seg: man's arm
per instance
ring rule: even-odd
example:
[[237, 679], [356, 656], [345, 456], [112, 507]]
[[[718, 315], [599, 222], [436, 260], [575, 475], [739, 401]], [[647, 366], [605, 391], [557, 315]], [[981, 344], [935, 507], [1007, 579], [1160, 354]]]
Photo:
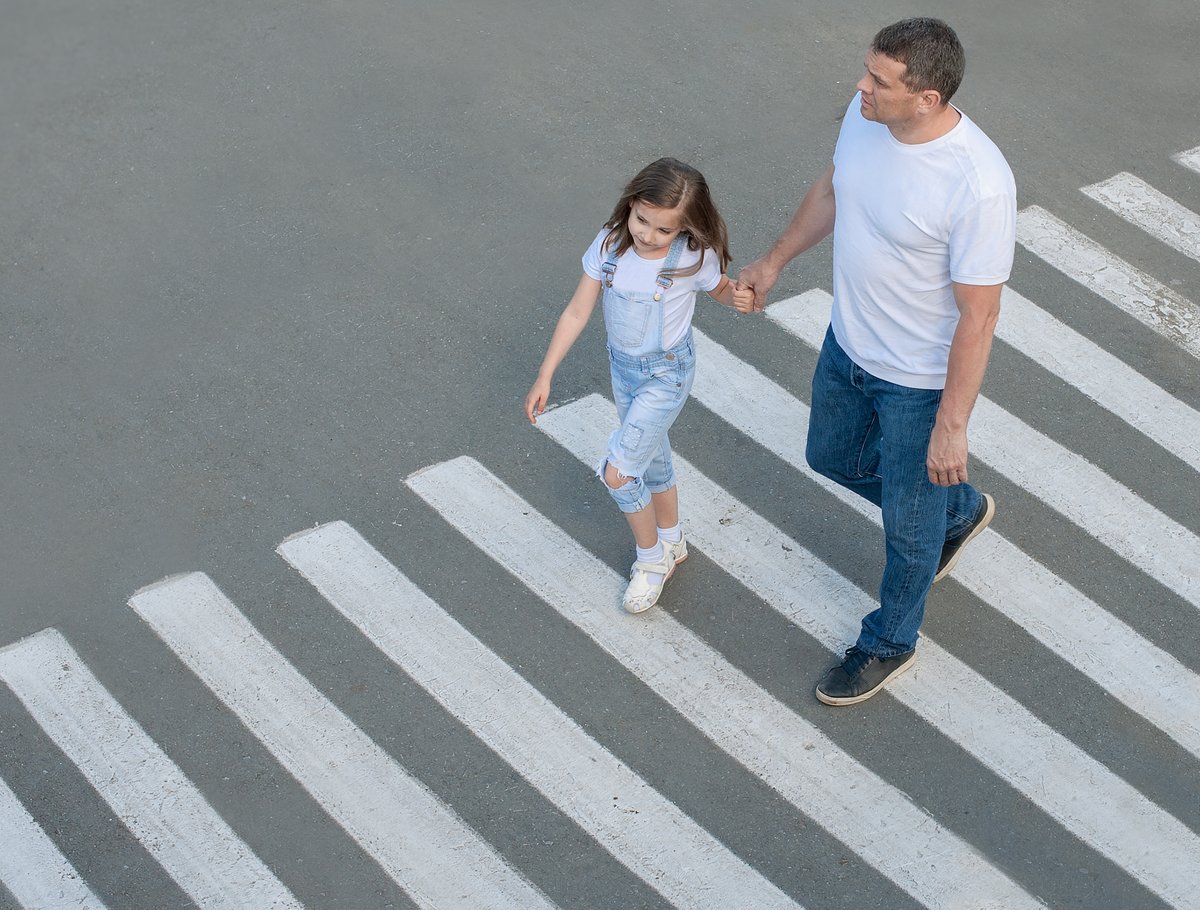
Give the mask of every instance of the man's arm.
[[930, 440], [927, 459], [928, 476], [932, 483], [943, 486], [966, 482], [968, 478], [967, 463], [968, 452], [967, 425], [986, 371], [994, 332], [999, 316], [1002, 285], [979, 286], [953, 283], [952, 287], [960, 318], [950, 347], [945, 388]]
[[740, 271], [738, 278], [738, 287], [753, 289], [755, 298], [755, 309], [760, 312], [765, 306], [767, 294], [776, 282], [783, 268], [794, 258], [818, 243], [833, 231], [835, 216], [835, 200], [833, 186], [834, 165], [830, 165], [826, 172], [810, 187], [788, 226], [780, 235], [769, 252]]

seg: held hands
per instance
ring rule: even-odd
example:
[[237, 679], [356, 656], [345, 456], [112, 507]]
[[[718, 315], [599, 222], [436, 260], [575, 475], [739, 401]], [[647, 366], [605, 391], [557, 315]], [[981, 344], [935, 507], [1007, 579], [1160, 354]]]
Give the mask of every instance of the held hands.
[[755, 311], [755, 302], [753, 289], [748, 288], [743, 288], [740, 280], [735, 287], [733, 293], [733, 306], [739, 314], [747, 314]]
[[525, 401], [525, 413], [531, 424], [536, 424], [537, 415], [544, 413], [550, 394], [550, 380], [539, 377], [534, 383], [527, 395]]
[[738, 306], [739, 312], [762, 312], [765, 308], [767, 295], [778, 279], [780, 270], [769, 265], [764, 257], [751, 263], [741, 270], [738, 277], [735, 294], [735, 305], [738, 304], [738, 295], [749, 295], [752, 299], [751, 310], [744, 310]]

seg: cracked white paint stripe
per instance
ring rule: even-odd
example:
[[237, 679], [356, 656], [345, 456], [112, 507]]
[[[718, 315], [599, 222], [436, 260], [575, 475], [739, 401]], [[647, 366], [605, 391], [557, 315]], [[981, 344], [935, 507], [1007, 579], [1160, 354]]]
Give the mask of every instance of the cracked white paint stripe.
[[299, 903], [219, 816], [189, 780], [97, 680], [59, 632], [49, 628], [0, 651], [0, 676], [26, 707], [40, 726], [75, 764], [130, 831], [198, 906], [215, 910], [243, 910], [247, 908], [300, 908]]
[[798, 905], [720, 843], [594, 739], [405, 577], [347, 523], [334, 522], [289, 538], [278, 548], [281, 555], [385, 654], [537, 789], [621, 862], [677, 907], [715, 910], [741, 906], [773, 910], [798, 910]]
[[[890, 693], [973, 756], [1085, 843], [1120, 866], [1171, 905], [1189, 908], [1200, 885], [1200, 837], [969, 667], [924, 636], [915, 669], [888, 686]], [[875, 608], [875, 600], [719, 487], [677, 454], [672, 455], [683, 500], [689, 540], [769, 605], [837, 653], [857, 638], [860, 618]], [[612, 404], [596, 395], [549, 411], [537, 424], [584, 462], [602, 446], [617, 418]], [[726, 387], [745, 397], [756, 397], [759, 389], [738, 384], [737, 378], [714, 366], [708, 351], [698, 348], [698, 361]]]
[[0, 879], [13, 897], [27, 910], [105, 910], [105, 906], [80, 878], [79, 874], [22, 804], [4, 781], [0, 779], [0, 828], [4, 833], [3, 847], [0, 851]]
[[1200, 260], [1200, 216], [1135, 176], [1127, 172], [1121, 172], [1106, 180], [1081, 188], [1081, 192], [1164, 243], [1196, 260]]
[[1200, 146], [1190, 150], [1176, 154], [1171, 158], [1181, 165], [1199, 173], [1200, 173]]
[[[977, 400], [971, 420], [971, 447], [978, 458], [1026, 489], [1116, 553], [1196, 607], [1200, 608], [1200, 578], [1195, 569], [1200, 539], [1181, 524], [1161, 512], [1093, 464], [1028, 425], [981, 394]], [[767, 316], [815, 349], [820, 349], [829, 321], [829, 306], [814, 306], [793, 297], [768, 308]]]
[[[1002, 314], [996, 332], [997, 336], [1069, 384], [1194, 469], [1200, 472], [1200, 413], [1174, 397], [1123, 362], [1006, 286], [1002, 292]], [[825, 292], [809, 292], [801, 298]]]
[[[129, 604], [226, 706], [230, 708], [286, 769], [421, 908], [479, 907], [500, 910], [548, 910], [554, 906], [533, 886], [506, 864], [484, 840], [426, 787], [409, 774], [312, 685], [251, 625], [206, 575], [191, 572], [140, 591]], [[261, 906], [249, 900], [240, 906]]]
[[1200, 357], [1200, 308], [1165, 285], [1137, 269], [1040, 207], [1031, 206], [1019, 212], [1017, 222], [1017, 239], [1022, 245], [1057, 269], [1196, 357]]
[[[626, 580], [590, 554], [473, 459], [462, 457], [412, 474], [406, 483], [466, 536], [644, 682], [714, 742], [896, 884], [930, 908], [1012, 908], [1041, 906], [970, 846], [938, 824], [900, 792], [849, 756], [815, 727], [772, 697], [662, 609], [632, 617], [619, 608]], [[538, 422], [560, 427], [559, 409]]]

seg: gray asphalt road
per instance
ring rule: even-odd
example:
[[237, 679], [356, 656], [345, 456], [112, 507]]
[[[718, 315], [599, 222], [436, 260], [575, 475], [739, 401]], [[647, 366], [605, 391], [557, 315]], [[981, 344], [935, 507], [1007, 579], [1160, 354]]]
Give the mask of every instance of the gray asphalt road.
[[[946, 17], [966, 43], [969, 74], [957, 101], [995, 140], [1013, 165], [1021, 205], [1044, 208], [1189, 301], [1200, 301], [1200, 264], [1091, 200], [1079, 189], [1128, 170], [1193, 212], [1200, 211], [1200, 175], [1170, 157], [1200, 145], [1191, 84], [1200, 19], [1194, 3], [932, 5], [678, 2], [659, 6], [460, 0], [422, 6], [358, 0], [289, 4], [5, 0], [0, 34], [0, 367], [5, 520], [0, 528], [0, 647], [57, 628], [100, 682], [300, 903], [313, 908], [411, 907], [415, 902], [127, 605], [138, 589], [183, 572], [206, 572], [293, 666], [560, 907], [659, 907], [669, 903], [369, 644], [274, 552], [284, 538], [325, 521], [344, 520], [590, 734], [768, 880], [807, 908], [928, 905], [719, 747], [635, 673], [613, 659], [404, 485], [411, 473], [465, 454], [479, 462], [616, 572], [630, 557], [622, 521], [580, 463], [518, 412], [560, 309], [579, 276], [579, 257], [631, 173], [665, 153], [703, 169], [731, 227], [736, 269], [765, 250], [828, 159], [868, 41], [879, 26], [916, 11]], [[663, 608], [748, 677], [1032, 895], [1060, 908], [1198, 906], [1097, 844], [1000, 775], [976, 752], [891, 695], [839, 713], [816, 704], [810, 688], [831, 657], [821, 640], [789, 622], [701, 547]], [[928, 634], [1072, 747], [1197, 837], [1200, 827], [1197, 754], [1078, 669], [1111, 659], [1069, 639], [1052, 649], [965, 586], [950, 583], [931, 602]], [[0, 776], [96, 894], [111, 908], [192, 907], [195, 902], [8, 687], [0, 686]], [[985, 392], [1012, 414], [1104, 472], [1180, 533], [1127, 521], [1129, 546], [1152, 561], [1166, 536], [1185, 550], [1200, 532], [1196, 470], [1015, 348], [998, 344]], [[1097, 539], [1007, 474], [977, 462], [974, 475], [999, 498], [998, 532], [1193, 676], [1200, 672], [1200, 602]], [[693, 401], [672, 438], [703, 472], [869, 595], [883, 559], [874, 526], [726, 420]], [[1020, 246], [1010, 286], [1192, 409], [1200, 409], [1197, 358]], [[738, 318], [714, 305], [699, 309], [696, 327], [804, 402], [815, 354], [766, 318]], [[598, 320], [557, 376], [557, 402], [608, 391]], [[779, 282], [778, 299], [830, 286], [828, 244], [799, 259]], [[1200, 886], [1200, 865], [1182, 856], [1179, 879]], [[1079, 804], [1107, 790], [1081, 777]], [[21, 905], [0, 886], [0, 907]]]

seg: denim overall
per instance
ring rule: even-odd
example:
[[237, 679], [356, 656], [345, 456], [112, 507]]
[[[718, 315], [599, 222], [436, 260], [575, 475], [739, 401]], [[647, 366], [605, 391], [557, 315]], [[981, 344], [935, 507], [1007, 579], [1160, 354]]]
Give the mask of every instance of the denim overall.
[[676, 267], [687, 240], [682, 234], [673, 240], [655, 285], [645, 292], [620, 290], [612, 286], [618, 259], [610, 249], [602, 268], [603, 308], [607, 332], [612, 385], [620, 426], [610, 437], [606, 454], [596, 468], [603, 481], [605, 465], [609, 462], [627, 482], [615, 489], [605, 486], [623, 513], [639, 512], [650, 504], [651, 494], [665, 492], [676, 484], [667, 432], [683, 408], [694, 379], [695, 355], [690, 328], [686, 337], [671, 350], [663, 350], [664, 305], [662, 299], [673, 280], [662, 274]]

